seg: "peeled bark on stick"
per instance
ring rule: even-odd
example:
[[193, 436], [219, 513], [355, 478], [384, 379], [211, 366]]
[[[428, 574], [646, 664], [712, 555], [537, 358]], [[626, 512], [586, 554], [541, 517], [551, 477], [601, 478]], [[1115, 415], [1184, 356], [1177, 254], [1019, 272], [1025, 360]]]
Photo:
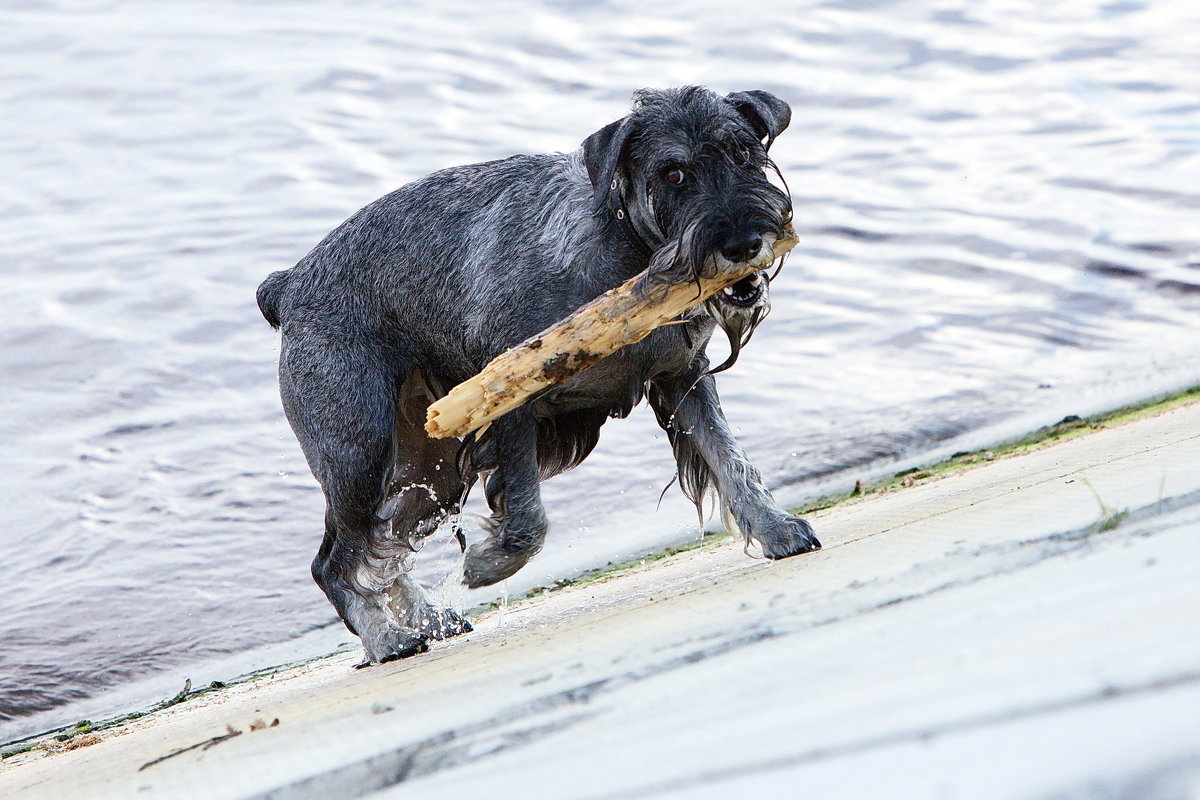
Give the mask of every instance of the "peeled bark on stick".
[[429, 406], [425, 429], [433, 438], [462, 437], [516, 408], [546, 388], [567, 379], [623, 347], [639, 341], [655, 329], [676, 318], [718, 292], [757, 271], [764, 270], [793, 248], [798, 241], [790, 225], [784, 235], [774, 243], [768, 256], [729, 269], [711, 277], [690, 280], [640, 291], [636, 288], [645, 272], [589, 302], [560, 322], [497, 356], [473, 377], [454, 387], [447, 395]]

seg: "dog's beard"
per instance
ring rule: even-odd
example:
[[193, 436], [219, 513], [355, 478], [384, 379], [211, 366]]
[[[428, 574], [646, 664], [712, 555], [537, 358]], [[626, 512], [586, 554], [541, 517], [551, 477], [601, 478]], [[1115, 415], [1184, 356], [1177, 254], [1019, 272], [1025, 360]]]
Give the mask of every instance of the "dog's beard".
[[769, 279], [759, 271], [708, 299], [705, 303], [705, 309], [729, 339], [730, 354], [723, 363], [709, 371], [710, 375], [727, 370], [735, 364], [742, 348], [748, 344], [756, 328], [769, 313], [771, 308], [767, 291]]
[[[769, 279], [764, 272], [756, 272], [707, 299], [703, 306], [728, 338], [730, 350], [728, 358], [708, 374], [724, 371], [735, 365], [742, 348], [748, 344], [755, 330], [770, 311], [768, 292]], [[695, 282], [699, 294], [701, 277], [711, 277], [733, 266], [717, 250], [710, 226], [694, 224], [685, 228], [682, 236], [665, 244], [653, 255], [645, 281], [651, 284], [665, 284], [687, 279]], [[770, 246], [773, 240], [769, 237], [763, 246]]]
[[[704, 301], [704, 308], [726, 335], [729, 341], [730, 353], [726, 360], [707, 374], [713, 374], [727, 370], [735, 364], [742, 348], [748, 344], [756, 328], [769, 313], [770, 307], [767, 291], [769, 280], [763, 272], [756, 272]], [[659, 285], [684, 279], [695, 280], [699, 294], [701, 276], [714, 276], [720, 268], [729, 268], [729, 262], [715, 252], [710, 243], [703, 241], [702, 226], [694, 225], [685, 230], [684, 237], [667, 243], [656, 252], [652, 258], [642, 289], [654, 290], [646, 283]]]

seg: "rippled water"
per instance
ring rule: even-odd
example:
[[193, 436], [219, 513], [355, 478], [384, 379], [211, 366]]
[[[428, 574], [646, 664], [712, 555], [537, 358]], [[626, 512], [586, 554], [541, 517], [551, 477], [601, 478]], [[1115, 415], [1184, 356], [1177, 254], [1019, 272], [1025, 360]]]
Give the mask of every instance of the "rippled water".
[[[443, 166], [525, 152], [573, 149], [589, 133], [622, 114], [632, 88], [690, 83], [773, 91], [793, 104], [793, 125], [772, 151], [790, 181], [803, 241], [773, 291], [775, 311], [721, 387], [728, 415], [774, 487], [926, 450], [957, 435], [1068, 404], [1099, 405], [1200, 377], [1200, 14], [1195, 3], [845, 0], [794, 4], [529, 2], [518, 11], [495, 4], [43, 3], [11, 3], [0, 14], [0, 168], [0, 386], [0, 476], [5, 514], [0, 536], [0, 718], [0, 734], [28, 726], [29, 715], [148, 674], [305, 632], [333, 618], [306, 569], [320, 538], [322, 502], [279, 409], [274, 374], [277, 341], [254, 307], [254, 287], [271, 270], [290, 265], [354, 210], [394, 187]], [[533, 578], [660, 540], [689, 518], [681, 501], [650, 512], [671, 471], [668, 448], [645, 410], [609, 428], [590, 462], [544, 487], [554, 527], [547, 551], [527, 571]]]

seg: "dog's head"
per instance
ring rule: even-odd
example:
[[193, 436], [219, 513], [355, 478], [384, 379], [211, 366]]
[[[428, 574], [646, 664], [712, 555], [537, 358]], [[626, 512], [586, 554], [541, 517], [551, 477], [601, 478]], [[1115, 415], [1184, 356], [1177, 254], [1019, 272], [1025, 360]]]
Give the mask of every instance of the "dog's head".
[[699, 272], [723, 259], [736, 263], [752, 260], [765, 246], [764, 236], [778, 234], [791, 216], [790, 198], [767, 179], [767, 171], [776, 169], [768, 156], [769, 147], [790, 122], [790, 108], [784, 101], [764, 91], [736, 92], [723, 97], [701, 86], [662, 90], [643, 89], [635, 94], [632, 113], [586, 138], [582, 150], [594, 191], [593, 211], [626, 217], [639, 236], [654, 252], [671, 245], [676, 251], [673, 266]]
[[[790, 106], [765, 91], [736, 92], [722, 96], [701, 86], [661, 90], [643, 89], [634, 94], [632, 113], [587, 137], [582, 151], [593, 189], [593, 212], [623, 219], [651, 252], [650, 272], [675, 279], [709, 273], [728, 262], [743, 263], [758, 257], [782, 232], [791, 217], [790, 197], [768, 179], [768, 170], [779, 174], [767, 151], [790, 122]], [[756, 274], [716, 296], [705, 305], [729, 337], [735, 353], [767, 311], [766, 281]]]

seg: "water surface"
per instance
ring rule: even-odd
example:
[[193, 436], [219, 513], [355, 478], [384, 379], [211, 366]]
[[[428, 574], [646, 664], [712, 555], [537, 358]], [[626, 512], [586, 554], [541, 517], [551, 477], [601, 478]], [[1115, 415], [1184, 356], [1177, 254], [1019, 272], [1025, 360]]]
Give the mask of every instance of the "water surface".
[[[730, 420], [772, 486], [793, 497], [821, 476], [865, 470], [1001, 424], [1108, 404], [1200, 378], [1200, 38], [1195, 3], [845, 0], [780, 4], [586, 2], [470, 3], [16, 3], [0, 13], [0, 168], [0, 449], [5, 524], [0, 533], [0, 737], [75, 716], [70, 702], [154, 673], [185, 675], [193, 662], [289, 638], [331, 622], [333, 612], [307, 575], [321, 532], [322, 501], [281, 413], [274, 376], [278, 342], [254, 306], [254, 287], [269, 271], [290, 265], [357, 207], [436, 168], [523, 152], [569, 150], [622, 112], [634, 87], [703, 83], [722, 91], [764, 88], [791, 102], [794, 122], [772, 151], [790, 182], [802, 242], [773, 290], [775, 311], [720, 386]], [[554, 530], [546, 552], [522, 575], [534, 582], [666, 540], [695, 523], [677, 496], [652, 509], [671, 472], [670, 451], [645, 408], [606, 429], [599, 451], [582, 467], [544, 487]]]

